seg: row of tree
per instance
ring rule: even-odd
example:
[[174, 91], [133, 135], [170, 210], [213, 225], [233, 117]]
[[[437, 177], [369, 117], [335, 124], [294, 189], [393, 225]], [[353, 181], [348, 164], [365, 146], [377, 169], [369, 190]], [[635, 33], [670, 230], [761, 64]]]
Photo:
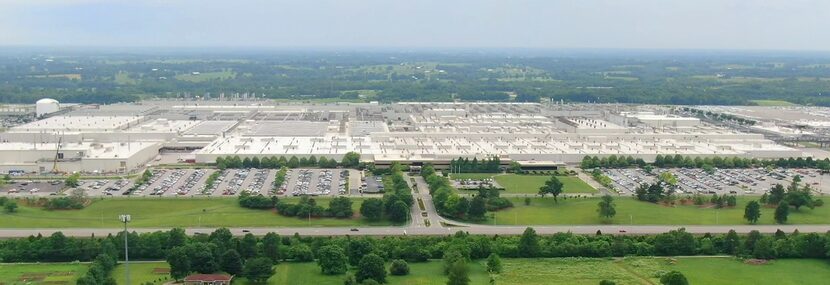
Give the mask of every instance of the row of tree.
[[[240, 237], [234, 236], [228, 229], [219, 229], [209, 234], [187, 236], [182, 229], [139, 234], [129, 233], [130, 257], [139, 260], [167, 259], [171, 266], [171, 274], [177, 279], [194, 272], [207, 273], [223, 271], [261, 279], [271, 275], [271, 265], [281, 261], [310, 262], [317, 259], [323, 272], [336, 273], [343, 272], [341, 268], [329, 268], [347, 264], [358, 267], [371, 267], [365, 257], [372, 254], [373, 264], [399, 259], [409, 262], [424, 262], [430, 259], [446, 259], [451, 266], [460, 258], [467, 260], [478, 260], [490, 257], [494, 254], [503, 257], [583, 257], [709, 255], [725, 254], [759, 258], [828, 258], [830, 246], [830, 234], [777, 232], [773, 235], [763, 235], [756, 231], [742, 236], [736, 233], [693, 235], [681, 229], [655, 235], [611, 235], [599, 233], [595, 235], [580, 235], [569, 233], [559, 233], [548, 236], [539, 236], [531, 227], [520, 236], [474, 236], [459, 232], [452, 236], [396, 237], [377, 238], [280, 236], [271, 232], [259, 238], [250, 234]], [[58, 232], [48, 237], [36, 236], [25, 238], [7, 239], [0, 241], [0, 261], [5, 262], [45, 262], [92, 261], [102, 254], [117, 258], [123, 258], [116, 249], [123, 247], [123, 233], [101, 237], [70, 238]], [[365, 274], [367, 279], [375, 275]]]
[[288, 158], [284, 156], [262, 157], [250, 157], [240, 158], [239, 156], [217, 157], [215, 162], [218, 169], [252, 168], [277, 169], [284, 167], [292, 168], [305, 167], [336, 168], [338, 165], [347, 168], [357, 168], [360, 163], [360, 154], [353, 152], [348, 152], [339, 163], [334, 159], [329, 159], [325, 157], [318, 158], [314, 155], [299, 158], [295, 155]]
[[500, 164], [500, 160], [498, 156], [492, 156], [487, 158], [480, 161], [475, 157], [471, 160], [468, 158], [464, 158], [452, 159], [450, 162], [450, 171], [457, 173], [497, 173], [501, 171]]
[[317, 217], [350, 218], [354, 215], [352, 207], [353, 203], [350, 198], [343, 196], [331, 199], [327, 208], [319, 205], [313, 197], [306, 196], [302, 196], [297, 204], [294, 204], [283, 201], [276, 202], [275, 206], [278, 213], [285, 216], [292, 217], [306, 218]]
[[670, 167], [695, 168], [742, 168], [765, 167], [800, 168], [813, 168], [825, 170], [830, 170], [830, 158], [816, 160], [811, 157], [803, 158], [781, 158], [774, 160], [765, 160], [753, 158], [729, 157], [694, 157], [679, 155], [656, 155], [654, 163], [647, 163], [643, 159], [630, 156], [623, 156], [611, 155], [606, 157], [590, 156], [583, 157], [580, 166], [583, 169], [602, 168], [621, 168], [638, 167], [645, 168], [649, 166], [665, 168]]

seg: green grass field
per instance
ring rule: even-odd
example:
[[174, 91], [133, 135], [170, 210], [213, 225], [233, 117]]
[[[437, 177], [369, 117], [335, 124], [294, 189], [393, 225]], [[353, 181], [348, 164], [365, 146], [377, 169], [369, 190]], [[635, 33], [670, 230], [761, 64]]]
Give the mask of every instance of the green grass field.
[[[315, 263], [312, 262], [308, 263], [282, 263], [276, 266], [276, 274], [269, 279], [267, 284], [317, 285], [342, 285], [346, 275], [321, 275], [319, 266]], [[409, 263], [410, 269], [410, 274], [405, 276], [392, 276], [387, 273], [387, 284], [402, 285], [437, 285], [446, 283], [446, 277], [443, 273], [442, 265], [442, 261], [432, 261], [424, 263]], [[475, 262], [470, 262], [470, 284], [488, 284], [488, 276], [485, 270], [483, 263]], [[233, 281], [234, 283], [245, 284], [249, 284], [243, 279]], [[502, 284], [513, 284], [511, 283], [499, 283]]]
[[0, 284], [53, 284], [51, 285], [62, 284], [71, 285], [88, 269], [88, 264], [59, 263], [49, 264], [50, 263], [38, 264], [6, 264], [0, 263]]
[[[675, 224], [698, 225], [723, 225], [748, 224], [742, 217], [746, 203], [758, 197], [738, 197], [738, 203], [736, 207], [719, 209], [709, 208], [703, 208], [693, 205], [687, 205], [671, 207], [662, 205], [638, 201], [633, 198], [619, 197], [615, 199], [617, 215], [608, 222], [612, 224], [630, 224], [645, 225], [671, 225]], [[603, 223], [596, 212], [599, 198], [579, 198], [561, 199], [557, 205], [552, 198], [531, 198], [531, 205], [524, 205], [524, 198], [511, 198], [514, 207], [496, 212], [496, 224], [507, 225], [545, 225], [596, 224]], [[789, 219], [790, 224], [825, 224], [830, 218], [830, 207], [824, 206], [813, 209], [803, 208], [798, 211], [791, 209]], [[759, 224], [774, 224], [774, 208], [763, 208]], [[485, 224], [493, 224], [492, 218], [479, 222]]]
[[203, 72], [199, 74], [179, 74], [175, 76], [175, 80], [179, 80], [193, 82], [203, 82], [213, 80], [219, 80], [230, 79], [236, 77], [236, 72], [229, 70], [222, 70], [224, 71], [210, 72]]
[[[526, 175], [507, 174], [495, 176], [496, 182], [504, 188], [506, 193], [523, 193], [534, 194], [538, 193], [540, 187], [543, 186], [546, 181], [550, 179], [550, 176], [546, 175]], [[573, 176], [558, 176], [558, 179], [564, 184], [563, 189], [564, 193], [595, 193], [598, 191], [577, 177]]]
[[[172, 280], [169, 274], [169, 264], [165, 262], [140, 262], [131, 262], [129, 266], [131, 284], [144, 284], [148, 283], [157, 284], [163, 284]], [[125, 279], [125, 266], [122, 264], [118, 264], [112, 272], [111, 275], [116, 280], [117, 284], [126, 284]]]
[[[247, 226], [254, 227], [279, 226], [293, 227], [316, 226], [351, 226], [358, 225], [365, 226], [386, 225], [390, 224], [384, 221], [372, 223], [360, 218], [347, 219], [319, 218], [308, 219], [281, 216], [270, 210], [256, 210], [239, 207], [235, 198], [112, 198], [97, 200], [82, 210], [61, 210], [53, 211], [21, 205], [16, 214], [0, 213], [0, 227], [7, 228], [113, 228], [121, 226], [117, 218], [119, 214], [128, 213], [132, 215], [131, 227], [243, 227]], [[352, 199], [355, 213], [359, 211], [361, 199]], [[317, 198], [318, 205], [327, 206], [329, 199]]]
[[691, 284], [723, 285], [748, 284], [762, 285], [767, 284], [823, 284], [830, 276], [830, 265], [827, 261], [802, 259], [792, 260], [777, 260], [765, 265], [750, 265], [734, 258], [704, 257], [676, 258], [677, 259], [637, 257], [621, 259], [562, 258], [552, 259], [503, 259], [504, 273], [497, 277], [497, 284], [521, 284], [526, 285], [559, 284], [577, 284], [594, 285], [605, 279], [613, 281], [617, 284], [659, 284], [659, 272], [674, 270], [679, 271], [685, 275]]

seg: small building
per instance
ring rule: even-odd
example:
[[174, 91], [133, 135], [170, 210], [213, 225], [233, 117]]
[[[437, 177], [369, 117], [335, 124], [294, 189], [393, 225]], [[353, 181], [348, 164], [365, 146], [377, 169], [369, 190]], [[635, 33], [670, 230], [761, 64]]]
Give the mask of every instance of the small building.
[[233, 277], [232, 275], [220, 274], [195, 274], [187, 276], [184, 280], [185, 285], [230, 285]]

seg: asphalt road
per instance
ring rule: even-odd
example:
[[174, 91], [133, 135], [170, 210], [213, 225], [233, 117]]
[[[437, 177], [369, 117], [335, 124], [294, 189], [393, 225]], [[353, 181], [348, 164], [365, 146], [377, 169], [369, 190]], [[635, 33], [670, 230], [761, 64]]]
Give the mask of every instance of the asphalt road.
[[[229, 228], [234, 235], [242, 235], [249, 233], [256, 235], [263, 235], [269, 232], [273, 232], [283, 235], [292, 235], [296, 233], [305, 236], [402, 236], [449, 235], [459, 231], [465, 231], [473, 234], [496, 235], [520, 235], [527, 226], [485, 226], [479, 225], [474, 227], [444, 227], [440, 226], [422, 227], [361, 227], [354, 231], [349, 228]], [[692, 226], [671, 225], [661, 226], [587, 225], [565, 225], [563, 226], [532, 226], [538, 234], [546, 235], [564, 232], [571, 232], [577, 234], [594, 234], [598, 230], [606, 234], [653, 234], [662, 233], [683, 227], [688, 232], [699, 234], [708, 233], [725, 233], [730, 230], [734, 230], [739, 233], [747, 233], [755, 229], [763, 233], [773, 233], [779, 229], [785, 232], [790, 233], [797, 229], [800, 233], [815, 232], [822, 233], [830, 231], [830, 225], [774, 225]], [[59, 231], [68, 236], [84, 237], [89, 236], [104, 236], [110, 234], [116, 234], [124, 229], [115, 228], [87, 229], [0, 229], [0, 237], [8, 238], [17, 237], [26, 237], [39, 234], [47, 236]], [[216, 228], [189, 228], [185, 230], [189, 234], [209, 234]], [[168, 230], [168, 228], [138, 228], [129, 230], [141, 233]]]

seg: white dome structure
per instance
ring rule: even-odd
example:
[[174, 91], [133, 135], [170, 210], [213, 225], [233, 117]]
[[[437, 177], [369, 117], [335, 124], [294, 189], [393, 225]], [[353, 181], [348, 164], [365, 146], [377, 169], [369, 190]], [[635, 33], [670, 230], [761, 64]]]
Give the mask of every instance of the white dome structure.
[[60, 110], [60, 105], [58, 101], [53, 99], [48, 98], [44, 98], [37, 101], [35, 105], [36, 117], [40, 117], [44, 115], [56, 112]]

